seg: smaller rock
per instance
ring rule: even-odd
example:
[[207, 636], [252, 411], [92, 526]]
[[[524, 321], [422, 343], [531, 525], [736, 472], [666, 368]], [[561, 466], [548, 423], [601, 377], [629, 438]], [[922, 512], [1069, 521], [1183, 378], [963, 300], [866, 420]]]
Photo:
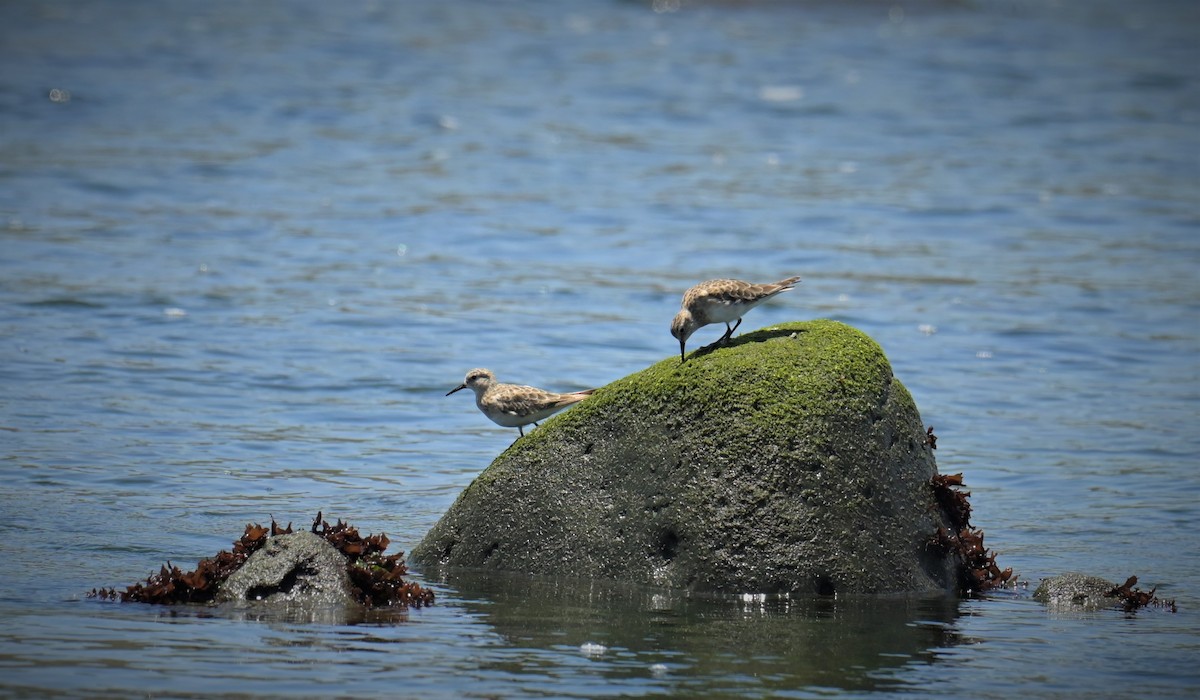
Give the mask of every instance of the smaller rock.
[[331, 544], [321, 537], [309, 531], [274, 536], [222, 584], [216, 598], [216, 602], [255, 601], [297, 603], [315, 605], [350, 605], [355, 603], [346, 569], [346, 560]]
[[1043, 579], [1034, 593], [1033, 598], [1052, 608], [1091, 611], [1116, 607], [1119, 601], [1115, 598], [1107, 595], [1118, 585], [1103, 578], [1070, 572], [1059, 576]]

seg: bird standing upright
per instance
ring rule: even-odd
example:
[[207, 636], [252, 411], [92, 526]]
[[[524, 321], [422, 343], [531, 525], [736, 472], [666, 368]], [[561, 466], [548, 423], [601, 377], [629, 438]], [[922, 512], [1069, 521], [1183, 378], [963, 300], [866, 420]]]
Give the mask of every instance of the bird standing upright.
[[462, 384], [448, 392], [447, 396], [468, 387], [474, 391], [477, 406], [482, 413], [497, 424], [506, 427], [517, 427], [522, 438], [524, 425], [532, 424], [536, 426], [537, 422], [589, 396], [594, 390], [565, 393], [556, 393], [534, 387], [497, 382], [493, 373], [488, 369], [478, 368], [469, 371]]

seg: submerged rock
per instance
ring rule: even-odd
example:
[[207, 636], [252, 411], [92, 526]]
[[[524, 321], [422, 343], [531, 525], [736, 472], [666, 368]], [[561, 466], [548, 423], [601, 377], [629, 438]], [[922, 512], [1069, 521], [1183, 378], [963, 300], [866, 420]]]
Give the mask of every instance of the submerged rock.
[[[332, 525], [318, 512], [308, 533], [293, 533], [291, 523], [282, 528], [272, 519], [270, 528], [248, 523], [241, 538], [233, 543], [232, 551], [223, 550], [199, 562], [195, 570], [185, 571], [168, 562], [156, 573], [122, 591], [111, 588], [92, 589], [88, 596], [108, 600], [161, 604], [261, 601], [285, 605], [258, 606], [295, 612], [306, 609], [327, 611], [386, 607], [397, 609], [434, 604], [434, 592], [404, 578], [408, 571], [402, 553], [383, 554], [391, 542], [384, 533], [362, 537], [355, 527], [339, 519]], [[322, 613], [321, 620], [349, 619], [335, 614], [331, 617]]]
[[1116, 600], [1109, 595], [1118, 585], [1099, 577], [1073, 572], [1069, 572], [1042, 580], [1032, 596], [1037, 600], [1053, 608], [1074, 608], [1082, 610], [1096, 610], [1114, 607]]
[[1176, 612], [1175, 600], [1159, 599], [1155, 594], [1156, 588], [1146, 591], [1135, 588], [1139, 578], [1132, 576], [1120, 585], [1102, 578], [1075, 572], [1070, 572], [1043, 579], [1034, 593], [1034, 598], [1056, 612], [1073, 611], [1090, 612], [1108, 608], [1123, 608], [1127, 613], [1147, 606]]
[[949, 526], [929, 487], [937, 468], [919, 414], [909, 393], [894, 376], [881, 348], [866, 335], [844, 324], [824, 320], [780, 325], [741, 335], [723, 347], [695, 352], [682, 365], [676, 356], [598, 390], [588, 399], [519, 439], [473, 481], [409, 557], [414, 564], [494, 568], [528, 573], [607, 578], [672, 587], [743, 592], [867, 593], [953, 591], [956, 561], [946, 550], [928, 546], [940, 527]]
[[346, 569], [346, 560], [340, 552], [322, 537], [310, 532], [297, 532], [271, 537], [263, 547], [250, 556], [243, 565], [222, 583], [216, 595], [216, 602], [253, 601], [281, 602], [318, 605], [349, 605], [355, 603]]

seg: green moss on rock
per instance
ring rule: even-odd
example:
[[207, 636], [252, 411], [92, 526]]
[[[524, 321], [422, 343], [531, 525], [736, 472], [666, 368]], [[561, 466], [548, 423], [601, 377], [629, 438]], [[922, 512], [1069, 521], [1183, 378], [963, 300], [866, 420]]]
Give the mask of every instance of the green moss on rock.
[[951, 590], [954, 562], [926, 546], [942, 521], [928, 484], [936, 469], [914, 401], [893, 374], [881, 347], [863, 333], [841, 323], [821, 320], [773, 326], [740, 336], [726, 346], [692, 353], [683, 364], [675, 356], [597, 390], [590, 398], [535, 429], [504, 452], [465, 491], [410, 556], [415, 564], [497, 568], [530, 573], [609, 578], [666, 586], [728, 591], [871, 592]]

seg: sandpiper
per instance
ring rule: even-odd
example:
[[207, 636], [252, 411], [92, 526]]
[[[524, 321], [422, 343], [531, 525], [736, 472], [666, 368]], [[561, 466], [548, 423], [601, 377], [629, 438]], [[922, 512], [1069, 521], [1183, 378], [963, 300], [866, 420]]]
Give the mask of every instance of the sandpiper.
[[[680, 341], [681, 362], [686, 360], [685, 348], [687, 339], [700, 327], [713, 323], [724, 322], [728, 330], [716, 343], [721, 343], [729, 339], [741, 322], [741, 318], [745, 313], [770, 297], [793, 288], [801, 277], [791, 277], [775, 283], [765, 284], [754, 284], [734, 279], [720, 279], [707, 281], [693, 286], [684, 293], [681, 311], [672, 319], [671, 334]], [[737, 320], [731, 327], [730, 322]]]
[[566, 393], [556, 393], [530, 386], [501, 383], [496, 381], [494, 374], [489, 369], [477, 368], [469, 371], [462, 384], [448, 392], [447, 396], [468, 387], [474, 391], [477, 406], [484, 415], [497, 424], [506, 427], [517, 427], [523, 438], [523, 425], [533, 424], [537, 427], [537, 422], [587, 397], [595, 390]]

